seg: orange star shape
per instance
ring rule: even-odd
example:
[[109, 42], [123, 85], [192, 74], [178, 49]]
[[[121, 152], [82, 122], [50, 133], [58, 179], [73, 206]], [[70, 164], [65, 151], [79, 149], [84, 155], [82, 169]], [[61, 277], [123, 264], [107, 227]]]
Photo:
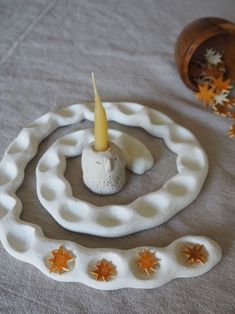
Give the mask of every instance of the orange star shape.
[[139, 265], [139, 271], [141, 272], [145, 272], [149, 277], [151, 274], [151, 272], [156, 272], [156, 266], [160, 264], [160, 260], [156, 258], [155, 253], [150, 251], [150, 250], [145, 249], [144, 251], [138, 252], [138, 256], [139, 258], [136, 263]]
[[224, 105], [220, 104], [218, 104], [214, 106], [213, 109], [216, 114], [221, 116], [224, 117], [228, 116], [229, 112], [229, 110], [227, 106], [223, 104]]
[[227, 133], [230, 138], [234, 138], [235, 136], [235, 124], [233, 124], [228, 131], [228, 133]]
[[231, 108], [234, 107], [235, 107], [235, 97], [232, 97], [228, 98], [228, 101], [226, 105]]
[[211, 88], [206, 84], [201, 85], [199, 84], [198, 86], [199, 92], [195, 93], [196, 98], [203, 101], [204, 105], [207, 107], [211, 104], [213, 103], [213, 99], [215, 95], [216, 97], [216, 93], [213, 88]]
[[225, 81], [221, 75], [219, 78], [214, 78], [213, 81], [213, 85], [215, 89], [219, 92], [224, 91], [228, 91], [232, 88], [231, 81], [230, 79], [226, 80]]
[[50, 272], [58, 272], [62, 275], [63, 271], [69, 271], [68, 262], [70, 262], [74, 260], [74, 259], [70, 252], [64, 249], [63, 246], [61, 246], [57, 249], [52, 251], [51, 253], [53, 256], [53, 258], [49, 259], [50, 267]]
[[100, 280], [107, 281], [116, 276], [117, 272], [116, 273], [116, 268], [112, 263], [111, 261], [107, 261], [106, 259], [103, 259], [97, 263], [94, 268], [90, 273], [96, 277], [96, 280]]
[[235, 111], [228, 111], [227, 116], [228, 117], [235, 120]]
[[219, 78], [220, 77], [223, 72], [224, 74], [225, 69], [220, 66], [208, 65], [206, 69], [205, 69], [203, 73], [205, 77]]
[[200, 244], [196, 244], [192, 246], [186, 245], [184, 246], [181, 252], [181, 254], [187, 257], [186, 264], [196, 265], [198, 264], [202, 264], [206, 263], [207, 259], [207, 255], [203, 252], [204, 246]]

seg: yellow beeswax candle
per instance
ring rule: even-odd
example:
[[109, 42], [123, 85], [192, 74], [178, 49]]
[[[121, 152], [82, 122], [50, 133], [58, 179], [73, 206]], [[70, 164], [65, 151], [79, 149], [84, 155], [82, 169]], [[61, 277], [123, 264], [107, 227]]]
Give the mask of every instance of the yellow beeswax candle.
[[95, 149], [98, 151], [103, 151], [107, 150], [109, 146], [108, 137], [108, 126], [106, 114], [105, 110], [103, 106], [97, 89], [95, 77], [94, 73], [92, 73], [92, 81], [94, 90], [95, 98], [94, 124], [95, 144]]

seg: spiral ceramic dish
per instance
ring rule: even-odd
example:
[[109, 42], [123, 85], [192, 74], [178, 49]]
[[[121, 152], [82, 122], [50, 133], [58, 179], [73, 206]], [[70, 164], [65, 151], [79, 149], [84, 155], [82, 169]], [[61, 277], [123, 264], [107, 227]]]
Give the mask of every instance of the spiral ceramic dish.
[[[120, 103], [114, 104], [104, 103], [108, 119], [125, 125], [141, 127], [152, 135], [163, 138], [168, 148], [177, 154], [176, 163], [178, 174], [166, 182], [159, 190], [140, 197], [128, 205], [112, 205], [99, 207], [73, 197], [71, 187], [63, 175], [66, 167], [66, 158], [81, 154], [82, 150], [93, 138], [92, 132], [85, 130], [70, 134], [58, 140], [44, 155], [39, 162], [36, 173], [37, 177], [37, 193], [42, 204], [63, 227], [73, 231], [108, 237], [122, 236], [160, 225], [191, 203], [199, 194], [208, 170], [208, 162], [205, 154], [195, 137], [186, 129], [176, 124], [166, 116], [156, 111], [138, 104], [128, 103]], [[120, 146], [127, 158], [127, 164], [134, 173], [142, 174], [152, 166], [152, 157], [146, 147], [129, 135], [114, 131], [110, 131], [111, 139]], [[93, 106], [73, 105], [68, 108], [53, 114], [46, 121], [47, 128], [56, 124], [65, 125], [79, 122], [84, 119], [93, 120]]]
[[[133, 262], [140, 247], [129, 250], [105, 249], [89, 249], [68, 241], [51, 240], [45, 237], [40, 227], [20, 220], [20, 216], [22, 209], [22, 203], [15, 193], [23, 181], [25, 168], [29, 161], [35, 156], [40, 142], [58, 127], [78, 123], [84, 119], [93, 120], [93, 104], [81, 105], [77, 104], [53, 113], [47, 113], [24, 128], [10, 145], [6, 151], [0, 164], [0, 238], [4, 247], [11, 255], [20, 260], [31, 264], [35, 266], [48, 276], [59, 281], [68, 281], [81, 282], [89, 286], [100, 289], [118, 289], [124, 287], [147, 288], [157, 287], [177, 277], [188, 277], [201, 275], [211, 269], [221, 259], [221, 249], [214, 241], [204, 237], [189, 236], [177, 240], [165, 248], [148, 248], [158, 252], [158, 257], [161, 261], [158, 271], [148, 280], [137, 272]], [[140, 126], [152, 135], [163, 138], [168, 148], [177, 154], [177, 166], [178, 174], [170, 180], [158, 191], [147, 195], [143, 202], [136, 200], [130, 214], [125, 215], [125, 207], [123, 211], [124, 220], [119, 216], [120, 225], [112, 226], [103, 226], [99, 224], [99, 220], [94, 221], [98, 228], [94, 235], [102, 231], [106, 234], [108, 230], [115, 229], [111, 236], [129, 233], [155, 226], [165, 221], [195, 199], [199, 193], [207, 173], [208, 165], [206, 156], [195, 137], [187, 130], [173, 122], [170, 118], [159, 112], [134, 103], [104, 103], [108, 118], [123, 124], [133, 126]], [[61, 275], [48, 272], [48, 258], [51, 250], [57, 249], [60, 244], [72, 252], [75, 257], [75, 262], [70, 272]], [[185, 266], [178, 257], [179, 253], [175, 248], [188, 243], [202, 243], [209, 255], [207, 263], [193, 267]], [[117, 277], [107, 282], [100, 282], [91, 277], [89, 271], [98, 258], [104, 258], [113, 262], [117, 269]], [[139, 215], [141, 224], [136, 226], [129, 219]], [[127, 233], [123, 226], [127, 227], [127, 220], [131, 225]], [[153, 217], [149, 217], [149, 212], [154, 213]], [[131, 207], [127, 206], [128, 212]]]

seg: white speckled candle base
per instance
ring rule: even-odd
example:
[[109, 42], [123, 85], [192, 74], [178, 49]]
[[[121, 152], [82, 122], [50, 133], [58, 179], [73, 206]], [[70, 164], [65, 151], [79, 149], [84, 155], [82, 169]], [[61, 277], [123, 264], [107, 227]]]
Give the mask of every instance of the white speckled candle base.
[[125, 165], [126, 163], [123, 154], [121, 150], [118, 146], [111, 142], [109, 144], [109, 148], [105, 151], [96, 151], [94, 147], [94, 141], [84, 148], [81, 161], [83, 173], [83, 181], [86, 186], [92, 191], [97, 194], [112, 194], [116, 193], [122, 189], [126, 181], [125, 170]]

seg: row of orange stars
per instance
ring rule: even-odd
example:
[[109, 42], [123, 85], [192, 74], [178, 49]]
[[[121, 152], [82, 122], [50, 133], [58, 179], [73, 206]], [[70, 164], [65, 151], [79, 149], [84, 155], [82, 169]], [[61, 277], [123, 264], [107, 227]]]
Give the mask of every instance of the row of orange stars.
[[[50, 272], [57, 272], [61, 274], [65, 271], [70, 271], [69, 264], [70, 262], [74, 261], [74, 255], [61, 246], [57, 249], [52, 251], [51, 253], [53, 257], [49, 259], [50, 267]], [[144, 250], [137, 253], [138, 257], [136, 264], [138, 265], [138, 269], [140, 273], [146, 273], [149, 277], [157, 271], [156, 267], [160, 265], [160, 260], [156, 257], [156, 253], [151, 251], [145, 248]], [[204, 264], [207, 260], [207, 255], [205, 252], [203, 245], [197, 244], [193, 245], [185, 245], [180, 253], [186, 257], [185, 263], [191, 265]], [[98, 261], [90, 273], [94, 276], [96, 280], [103, 281], [107, 281], [116, 276], [117, 274], [116, 267], [111, 261], [107, 261], [105, 258], [100, 261]]]

